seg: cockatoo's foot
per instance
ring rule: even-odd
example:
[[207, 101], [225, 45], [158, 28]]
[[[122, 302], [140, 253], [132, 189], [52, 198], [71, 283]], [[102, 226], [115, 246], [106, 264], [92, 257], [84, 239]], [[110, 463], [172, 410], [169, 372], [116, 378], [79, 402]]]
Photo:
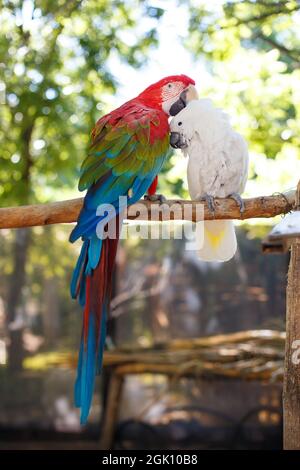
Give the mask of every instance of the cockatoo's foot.
[[245, 210], [245, 204], [243, 200], [239, 194], [234, 192], [227, 197], [229, 197], [235, 200], [239, 208], [241, 215]]
[[157, 194], [151, 195], [146, 194], [145, 196], [144, 194], [144, 200], [152, 202], [160, 202], [161, 204], [165, 202], [167, 200], [165, 196], [161, 194]]
[[215, 213], [215, 204], [214, 197], [206, 193], [198, 199], [201, 201], [205, 201], [207, 204], [210, 212], [213, 214]]

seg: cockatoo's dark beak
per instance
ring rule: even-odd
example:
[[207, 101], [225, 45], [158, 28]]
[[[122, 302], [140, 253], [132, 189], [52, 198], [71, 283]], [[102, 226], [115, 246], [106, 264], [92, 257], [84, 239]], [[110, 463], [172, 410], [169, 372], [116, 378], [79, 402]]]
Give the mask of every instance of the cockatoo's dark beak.
[[175, 102], [173, 104], [170, 108], [169, 112], [170, 116], [174, 116], [178, 114], [181, 110], [185, 108], [187, 103], [186, 99], [187, 93], [187, 89], [185, 89], [180, 95], [178, 100]]
[[170, 145], [174, 148], [178, 148], [177, 145], [179, 143], [180, 139], [180, 134], [177, 132], [171, 132], [170, 137]]
[[177, 149], [178, 148], [183, 149], [187, 147], [187, 143], [183, 137], [179, 132], [171, 132], [170, 135], [170, 144], [173, 148]]

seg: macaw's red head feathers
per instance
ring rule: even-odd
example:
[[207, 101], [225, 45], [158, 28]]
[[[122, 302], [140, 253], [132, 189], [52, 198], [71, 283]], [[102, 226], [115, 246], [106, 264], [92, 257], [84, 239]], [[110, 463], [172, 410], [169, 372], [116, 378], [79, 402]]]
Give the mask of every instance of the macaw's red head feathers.
[[151, 85], [142, 92], [138, 97], [145, 105], [163, 110], [166, 114], [170, 114], [170, 109], [175, 102], [180, 99], [180, 95], [190, 86], [196, 85], [194, 80], [185, 75], [175, 75], [166, 77], [155, 83]]

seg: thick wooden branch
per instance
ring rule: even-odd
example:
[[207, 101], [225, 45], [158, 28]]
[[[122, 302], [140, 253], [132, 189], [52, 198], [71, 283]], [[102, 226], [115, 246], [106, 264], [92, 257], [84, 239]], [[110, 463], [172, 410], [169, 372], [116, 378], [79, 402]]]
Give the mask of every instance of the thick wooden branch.
[[[291, 191], [286, 193], [269, 196], [263, 196], [249, 199], [245, 199], [245, 210], [241, 215], [235, 200], [228, 198], [215, 200], [216, 209], [213, 215], [209, 210], [206, 203], [186, 200], [169, 200], [162, 204], [142, 200], [130, 207], [128, 213], [128, 219], [151, 220], [191, 220], [195, 222], [203, 219], [203, 215], [200, 207], [204, 207], [204, 220], [221, 219], [240, 219], [244, 220], [250, 218], [268, 218], [291, 211], [295, 203], [295, 191]], [[83, 202], [82, 198], [81, 198], [46, 204], [22, 206], [5, 208], [0, 208], [0, 229], [7, 228], [15, 228], [37, 226], [41, 226], [59, 223], [71, 223], [76, 221]]]

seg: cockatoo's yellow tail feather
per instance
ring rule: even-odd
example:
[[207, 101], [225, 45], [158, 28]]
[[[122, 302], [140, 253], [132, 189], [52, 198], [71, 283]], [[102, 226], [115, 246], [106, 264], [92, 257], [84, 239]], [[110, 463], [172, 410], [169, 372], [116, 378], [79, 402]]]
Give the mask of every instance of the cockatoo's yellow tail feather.
[[215, 249], [219, 246], [223, 239], [225, 234], [225, 230], [222, 230], [218, 233], [214, 233], [211, 231], [205, 226], [204, 225], [204, 229], [205, 233], [204, 236], [207, 237], [209, 242], [214, 249]]
[[222, 262], [230, 260], [235, 254], [237, 247], [237, 242], [233, 222], [230, 220], [212, 220], [203, 222], [203, 235], [202, 240], [199, 236], [197, 244], [199, 246], [198, 255], [204, 261], [222, 261]]

